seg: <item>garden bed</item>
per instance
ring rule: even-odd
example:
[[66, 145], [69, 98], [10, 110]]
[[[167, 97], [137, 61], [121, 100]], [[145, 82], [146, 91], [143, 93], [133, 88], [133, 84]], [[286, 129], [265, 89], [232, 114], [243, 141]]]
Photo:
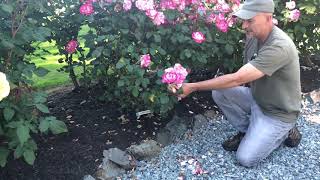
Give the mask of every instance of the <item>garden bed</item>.
[[[171, 112], [167, 118], [151, 117], [144, 116], [137, 120], [133, 113], [124, 115], [119, 112], [117, 104], [104, 103], [97, 100], [98, 95], [102, 93], [101, 89], [97, 88], [93, 88], [87, 93], [83, 93], [72, 92], [70, 88], [63, 88], [52, 93], [49, 98], [48, 104], [52, 114], [61, 120], [65, 120], [68, 127], [69, 132], [58, 136], [48, 135], [38, 136], [34, 137], [38, 143], [37, 158], [33, 166], [29, 166], [22, 159], [16, 160], [10, 159], [6, 167], [0, 170], [0, 179], [13, 180], [18, 179], [29, 180], [44, 179], [65, 180], [82, 179], [85, 174], [93, 174], [100, 163], [102, 159], [102, 151], [109, 148], [116, 147], [124, 149], [132, 144], [138, 143], [142, 140], [148, 138], [154, 138], [157, 131], [167, 123], [174, 112]], [[177, 105], [176, 111], [184, 115], [201, 113], [205, 110], [215, 108], [212, 100], [210, 92], [201, 92], [187, 98]], [[303, 92], [309, 92], [320, 87], [320, 77], [318, 68], [310, 69], [301, 69], [302, 81], [302, 88]]]

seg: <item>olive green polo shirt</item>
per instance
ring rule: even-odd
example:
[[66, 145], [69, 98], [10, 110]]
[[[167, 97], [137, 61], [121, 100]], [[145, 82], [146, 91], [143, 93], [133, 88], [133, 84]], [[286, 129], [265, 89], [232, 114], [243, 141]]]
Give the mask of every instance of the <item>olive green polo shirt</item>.
[[300, 73], [298, 52], [295, 45], [288, 35], [276, 26], [274, 26], [272, 31], [264, 43], [260, 44], [256, 38], [248, 38], [246, 42], [244, 54], [244, 62], [250, 63], [256, 68], [264, 73], [264, 76], [252, 82], [251, 83], [251, 88], [252, 94], [255, 100], [260, 107], [264, 114], [275, 118], [285, 122], [296, 122], [301, 106], [300, 102], [301, 94]]

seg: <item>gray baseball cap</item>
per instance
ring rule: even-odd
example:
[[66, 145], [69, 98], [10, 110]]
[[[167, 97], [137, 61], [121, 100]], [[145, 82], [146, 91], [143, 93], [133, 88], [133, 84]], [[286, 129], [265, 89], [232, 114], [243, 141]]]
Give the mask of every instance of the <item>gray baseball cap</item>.
[[258, 13], [262, 12], [269, 13], [273, 13], [274, 11], [274, 4], [273, 0], [245, 0], [245, 2], [241, 5], [239, 10], [234, 13], [233, 15], [245, 20], [250, 19], [257, 15]]

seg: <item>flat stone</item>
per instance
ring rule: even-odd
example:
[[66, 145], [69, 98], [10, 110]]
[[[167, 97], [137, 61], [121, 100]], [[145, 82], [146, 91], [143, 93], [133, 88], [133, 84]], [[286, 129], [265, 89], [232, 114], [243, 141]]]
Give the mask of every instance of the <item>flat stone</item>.
[[188, 127], [192, 121], [192, 118], [184, 117], [179, 117], [175, 115], [171, 121], [166, 125], [165, 129], [169, 130], [171, 135], [175, 137], [179, 137], [185, 133], [187, 131]]
[[119, 166], [108, 159], [106, 158], [103, 159], [102, 167], [97, 170], [96, 175], [97, 179], [102, 180], [112, 180], [124, 173], [125, 173], [125, 170], [119, 167]]
[[162, 129], [158, 132], [157, 137], [157, 142], [164, 146], [166, 146], [170, 144], [171, 142], [172, 144], [172, 139], [170, 131], [166, 129]]
[[134, 167], [132, 163], [131, 164], [131, 159], [132, 159], [130, 155], [123, 151], [117, 148], [112, 148], [108, 150], [103, 152], [104, 153], [104, 157], [109, 159], [111, 161], [124, 168], [125, 169], [132, 169]]
[[214, 119], [217, 115], [217, 114], [215, 110], [207, 110], [204, 114], [204, 116], [208, 117], [206, 118]]
[[192, 118], [194, 118], [194, 123], [193, 130], [196, 130], [202, 128], [202, 126], [208, 123], [208, 119], [203, 115], [200, 114], [196, 115]]
[[95, 180], [95, 178], [94, 178], [90, 175], [85, 175], [83, 179], [84, 180]]
[[158, 156], [161, 151], [161, 148], [157, 142], [153, 140], [148, 140], [138, 145], [133, 145], [128, 148], [127, 149], [128, 152], [132, 154], [132, 155], [138, 159], [143, 159], [148, 160], [153, 158], [157, 156]]

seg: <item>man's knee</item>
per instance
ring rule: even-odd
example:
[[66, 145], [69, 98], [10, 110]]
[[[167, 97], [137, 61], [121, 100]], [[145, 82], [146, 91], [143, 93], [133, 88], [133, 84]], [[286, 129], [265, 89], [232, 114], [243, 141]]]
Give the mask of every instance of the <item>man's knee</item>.
[[237, 151], [236, 156], [238, 162], [243, 166], [248, 167], [252, 167], [256, 165], [259, 161], [257, 158], [258, 157], [256, 157], [251, 154], [245, 153], [246, 152], [241, 152]]
[[215, 102], [218, 102], [216, 101], [221, 102], [223, 98], [223, 92], [220, 90], [212, 90], [212, 97]]

